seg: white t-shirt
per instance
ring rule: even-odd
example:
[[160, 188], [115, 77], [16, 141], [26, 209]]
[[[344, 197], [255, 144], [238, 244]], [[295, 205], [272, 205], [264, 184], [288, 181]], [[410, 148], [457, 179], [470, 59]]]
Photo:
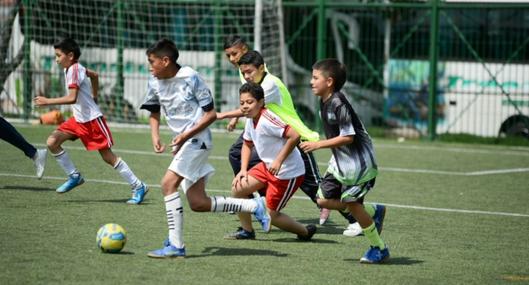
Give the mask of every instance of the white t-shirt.
[[[167, 123], [171, 130], [177, 135], [181, 134], [194, 126], [204, 115], [203, 107], [213, 107], [214, 101], [210, 90], [206, 85], [204, 81], [195, 70], [187, 66], [182, 66], [173, 78], [165, 79], [161, 79], [151, 76], [148, 82], [146, 99], [141, 108], [150, 110], [154, 107], [161, 107], [167, 119]], [[204, 142], [208, 148], [212, 148], [212, 141], [210, 129], [206, 127], [203, 131], [193, 136]]]
[[[247, 119], [243, 136], [244, 140], [253, 142], [255, 148], [260, 159], [269, 167], [286, 143], [286, 139], [284, 137], [290, 127], [283, 122], [278, 116], [266, 109], [262, 110], [257, 124], [255, 126], [252, 119]], [[283, 163], [280, 170], [276, 176], [277, 177], [284, 180], [294, 178], [305, 174], [304, 162], [298, 149], [294, 148], [292, 152], [288, 156]]]
[[65, 78], [65, 84], [67, 91], [74, 88], [79, 90], [78, 91], [77, 101], [72, 105], [73, 113], [75, 120], [80, 123], [84, 123], [95, 119], [102, 116], [99, 106], [95, 102], [92, 95], [92, 87], [90, 79], [86, 76], [86, 68], [78, 63], [76, 63], [64, 70]]

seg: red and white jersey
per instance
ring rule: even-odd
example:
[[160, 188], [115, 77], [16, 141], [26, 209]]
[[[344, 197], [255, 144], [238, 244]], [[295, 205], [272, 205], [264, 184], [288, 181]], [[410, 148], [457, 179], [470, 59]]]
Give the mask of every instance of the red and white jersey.
[[[243, 136], [243, 140], [250, 141], [253, 143], [259, 157], [265, 163], [268, 168], [272, 162], [273, 162], [284, 146], [286, 142], [285, 134], [290, 127], [281, 120], [277, 115], [266, 109], [262, 109], [261, 114], [256, 124], [254, 124], [253, 119], [247, 119]], [[283, 163], [279, 172], [276, 177], [280, 179], [291, 179], [305, 174], [304, 162], [298, 149], [294, 148]]]
[[78, 63], [76, 63], [64, 70], [65, 76], [65, 84], [68, 93], [70, 89], [78, 89], [77, 101], [72, 106], [74, 118], [77, 122], [84, 123], [95, 119], [102, 116], [102, 113], [92, 97], [92, 87], [90, 79], [86, 76], [86, 68]]

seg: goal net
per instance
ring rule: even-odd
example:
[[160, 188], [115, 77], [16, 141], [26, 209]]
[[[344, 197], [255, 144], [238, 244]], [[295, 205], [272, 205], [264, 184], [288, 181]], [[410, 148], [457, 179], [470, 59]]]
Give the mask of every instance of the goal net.
[[[238, 72], [225, 58], [223, 48], [224, 38], [235, 33], [245, 39], [252, 47], [257, 44], [265, 59], [268, 68], [272, 73], [282, 76], [281, 46], [280, 0], [199, 1], [159, 0], [146, 1], [134, 0], [81, 0], [77, 1], [55, 0], [35, 0], [31, 1], [1, 1], [2, 41], [0, 55], [3, 62], [20, 62], [9, 67], [3, 63], [0, 67], [0, 74], [9, 74], [1, 78], [1, 114], [34, 118], [50, 109], [31, 108], [31, 97], [42, 94], [48, 97], [56, 97], [65, 95], [62, 71], [55, 62], [53, 44], [60, 36], [69, 35], [81, 45], [81, 64], [98, 72], [100, 81], [100, 105], [110, 121], [127, 122], [142, 122], [148, 113], [138, 110], [143, 100], [149, 73], [145, 50], [160, 38], [168, 38], [175, 41], [180, 52], [179, 64], [191, 66], [201, 74], [213, 92], [216, 100], [217, 109], [231, 109], [238, 106], [238, 89], [240, 85]], [[61, 106], [61, 110], [68, 116], [69, 106]]]

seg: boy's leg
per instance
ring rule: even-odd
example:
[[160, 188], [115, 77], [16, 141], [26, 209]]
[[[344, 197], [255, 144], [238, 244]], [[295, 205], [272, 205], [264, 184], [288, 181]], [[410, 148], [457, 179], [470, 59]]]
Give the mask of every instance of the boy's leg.
[[389, 251], [386, 245], [380, 236], [373, 220], [367, 212], [362, 204], [357, 202], [351, 202], [347, 204], [349, 210], [357, 220], [363, 230], [364, 234], [370, 243], [371, 247], [361, 259], [360, 261], [363, 263], [380, 263], [385, 261], [389, 256]]
[[131, 186], [132, 192], [132, 198], [127, 201], [128, 204], [140, 204], [148, 192], [148, 187], [140, 180], [136, 176], [125, 161], [115, 155], [109, 147], [105, 149], [100, 149], [99, 152], [101, 156], [105, 162], [113, 167], [127, 183]]
[[33, 158], [38, 150], [31, 144], [9, 123], [4, 118], [0, 117], [0, 138], [11, 144], [19, 149], [24, 152], [25, 155], [29, 158]]
[[147, 256], [155, 258], [164, 258], [185, 257], [185, 248], [183, 238], [183, 209], [181, 199], [178, 191], [178, 187], [182, 181], [183, 178], [171, 170], [167, 170], [161, 182], [162, 192], [164, 198], [168, 227], [168, 243], [164, 242], [164, 247], [160, 249], [149, 252]]
[[67, 181], [56, 189], [56, 192], [61, 193], [65, 193], [80, 185], [84, 183], [84, 179], [70, 158], [68, 154], [62, 147], [61, 144], [67, 140], [75, 140], [77, 137], [72, 134], [67, 133], [56, 130], [47, 138], [47, 146], [51, 153], [55, 158], [59, 165], [63, 170], [68, 177]]

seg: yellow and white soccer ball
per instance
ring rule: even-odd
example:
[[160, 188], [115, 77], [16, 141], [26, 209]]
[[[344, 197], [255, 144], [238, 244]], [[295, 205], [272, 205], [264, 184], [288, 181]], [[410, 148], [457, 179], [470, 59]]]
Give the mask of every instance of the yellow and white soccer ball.
[[98, 230], [97, 235], [96, 242], [97, 240], [97, 245], [103, 252], [108, 253], [117, 253], [121, 251], [125, 245], [127, 240], [126, 233], [125, 229], [119, 225], [114, 223], [109, 223], [104, 225]]

